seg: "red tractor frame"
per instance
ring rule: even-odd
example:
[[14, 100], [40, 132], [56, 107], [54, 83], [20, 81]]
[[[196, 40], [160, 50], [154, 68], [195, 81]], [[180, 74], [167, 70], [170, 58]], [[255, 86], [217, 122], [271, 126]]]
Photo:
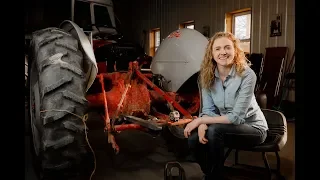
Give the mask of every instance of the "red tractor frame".
[[[193, 115], [198, 112], [200, 105], [199, 92], [195, 92], [192, 94], [180, 94], [173, 92], [166, 92], [160, 88], [154, 83], [152, 81], [153, 74], [149, 72], [144, 73], [141, 70], [142, 65], [146, 63], [146, 58], [139, 59], [129, 62], [128, 67], [129, 65], [128, 71], [116, 71], [110, 73], [106, 72], [106, 62], [99, 62], [98, 64], [99, 72], [94, 83], [90, 89], [86, 97], [89, 102], [89, 106], [94, 108], [103, 107], [103, 112], [102, 116], [105, 122], [105, 129], [108, 135], [108, 142], [112, 144], [113, 149], [117, 152], [119, 152], [119, 147], [116, 142], [113, 133], [129, 129], [135, 129], [144, 130], [148, 129], [157, 130], [161, 130], [163, 126], [182, 126], [191, 121], [194, 117]], [[152, 104], [158, 104], [168, 104], [170, 111], [169, 115], [158, 111], [153, 107], [151, 111]], [[115, 124], [120, 117], [124, 118], [131, 123]], [[180, 103], [188, 104], [185, 109]], [[182, 117], [179, 116], [181, 112]]]

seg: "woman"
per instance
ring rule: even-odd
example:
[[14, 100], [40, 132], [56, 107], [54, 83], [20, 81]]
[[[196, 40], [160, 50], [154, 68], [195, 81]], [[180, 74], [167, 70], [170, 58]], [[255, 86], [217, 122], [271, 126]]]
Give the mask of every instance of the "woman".
[[205, 175], [204, 180], [217, 180], [222, 179], [222, 173], [224, 162], [224, 146], [237, 148], [255, 146], [263, 143], [266, 138], [268, 128], [266, 120], [260, 108], [257, 103], [254, 95], [254, 91], [256, 80], [256, 76], [253, 70], [249, 67], [250, 65], [239, 45], [239, 41], [235, 38], [233, 34], [226, 32], [217, 32], [209, 41], [204, 59], [201, 65], [200, 74], [200, 78], [202, 102], [202, 111], [199, 116], [187, 125], [184, 130], [184, 134], [188, 141], [190, 149], [200, 167]]

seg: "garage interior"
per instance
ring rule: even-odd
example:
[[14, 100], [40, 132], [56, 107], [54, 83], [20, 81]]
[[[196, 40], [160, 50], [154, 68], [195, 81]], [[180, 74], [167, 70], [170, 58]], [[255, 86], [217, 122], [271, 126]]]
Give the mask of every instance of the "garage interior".
[[[180, 29], [186, 28], [196, 30], [208, 39], [217, 31], [228, 31], [233, 33], [240, 39], [241, 45], [248, 58], [253, 64], [252, 68], [258, 77], [255, 94], [265, 93], [267, 100], [265, 108], [280, 111], [285, 115], [287, 126], [287, 140], [285, 146], [278, 152], [281, 160], [280, 171], [285, 180], [295, 180], [295, 48], [295, 0], [202, 0], [198, 1], [192, 0], [118, 0], [113, 1], [116, 28], [126, 42], [131, 42], [139, 46], [148, 57], [154, 58], [163, 41], [170, 35]], [[103, 119], [94, 117], [88, 121], [88, 138], [95, 155], [95, 172], [91, 180], [125, 180], [129, 179], [136, 180], [164, 180], [164, 168], [167, 162], [179, 161], [184, 169], [187, 180], [200, 180], [203, 175], [199, 166], [185, 158], [177, 158], [174, 152], [168, 146], [162, 135], [151, 135], [134, 129], [123, 131], [115, 138], [121, 150], [119, 154], [115, 155], [108, 142], [108, 138], [105, 133]], [[54, 6], [50, 7], [49, 3], [39, 0], [33, 0], [26, 5], [25, 22], [25, 32], [26, 42], [30, 41], [30, 34], [37, 30], [49, 27], [58, 27], [62, 21], [69, 17], [70, 12], [66, 11], [56, 12], [61, 0], [57, 0]], [[266, 177], [267, 171], [260, 152], [239, 151], [238, 159], [239, 163], [259, 167], [258, 169], [240, 165], [234, 167], [235, 151], [234, 149], [225, 161], [227, 177], [234, 180], [255, 179], [262, 179]], [[30, 142], [32, 135], [29, 129], [25, 134], [25, 179], [30, 180], [36, 179], [36, 173], [33, 167], [33, 156], [31, 150], [34, 146]], [[272, 152], [266, 152], [270, 168], [276, 169], [277, 163], [276, 154]], [[26, 108], [25, 119], [29, 122], [29, 109]], [[282, 179], [273, 174], [271, 179]], [[57, 18], [52, 17], [52, 12], [57, 14]]]

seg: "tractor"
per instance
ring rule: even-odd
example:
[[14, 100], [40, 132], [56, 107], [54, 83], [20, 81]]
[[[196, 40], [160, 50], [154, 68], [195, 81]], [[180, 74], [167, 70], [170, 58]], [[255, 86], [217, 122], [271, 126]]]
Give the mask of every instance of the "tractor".
[[[204, 56], [206, 46], [208, 42], [207, 38], [197, 31], [190, 29], [180, 29], [174, 31], [164, 39], [153, 58], [145, 54], [139, 46], [121, 41], [121, 36], [115, 27], [111, 1], [95, 0], [80, 1], [72, 0], [72, 20], [65, 20], [57, 27], [48, 27], [37, 30], [32, 33], [28, 54], [28, 74], [27, 78], [29, 118], [32, 136], [33, 151], [35, 155], [35, 165], [38, 171], [38, 175], [43, 179], [70, 179], [79, 173], [86, 172], [90, 169], [94, 155], [87, 137], [87, 124], [90, 119], [90, 112], [94, 112], [101, 117], [108, 142], [116, 154], [121, 150], [114, 137], [118, 134], [129, 129], [135, 129], [154, 134], [167, 132], [165, 138], [169, 144], [174, 144], [176, 148], [186, 148], [177, 144], [174, 139], [185, 145], [185, 140], [183, 136], [183, 127], [198, 115], [201, 103], [197, 81], [201, 61]], [[100, 6], [108, 9], [110, 19], [103, 21], [111, 26], [98, 23], [94, 12], [90, 11], [90, 17], [75, 18], [77, 3], [89, 3], [91, 11], [93, 6]]]

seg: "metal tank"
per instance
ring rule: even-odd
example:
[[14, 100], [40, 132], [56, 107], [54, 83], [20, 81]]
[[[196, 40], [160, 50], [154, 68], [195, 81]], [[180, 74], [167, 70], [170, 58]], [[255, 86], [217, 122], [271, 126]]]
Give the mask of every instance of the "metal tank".
[[186, 82], [189, 78], [200, 70], [200, 65], [204, 57], [206, 48], [208, 41], [206, 37], [196, 30], [184, 28], [174, 31], [162, 41], [152, 61], [151, 69], [154, 74], [159, 74], [163, 76], [167, 82], [164, 88], [169, 91], [173, 92], [177, 92], [184, 82]]

